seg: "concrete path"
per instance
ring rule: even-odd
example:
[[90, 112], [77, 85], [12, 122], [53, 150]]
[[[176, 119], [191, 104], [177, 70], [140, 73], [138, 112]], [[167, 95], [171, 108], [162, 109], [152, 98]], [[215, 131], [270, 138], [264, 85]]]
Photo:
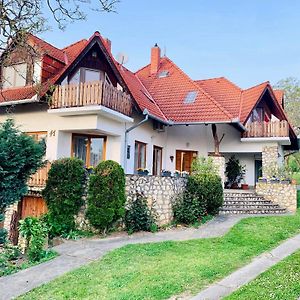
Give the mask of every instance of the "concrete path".
[[76, 241], [68, 241], [54, 248], [60, 255], [56, 258], [52, 260], [24, 270], [12, 275], [0, 278], [0, 299], [5, 300], [12, 299], [29, 291], [62, 275], [67, 272], [98, 259], [111, 250], [121, 247], [128, 244], [161, 242], [164, 241], [179, 241], [203, 238], [219, 237], [223, 235], [241, 219], [249, 216], [245, 215], [233, 216], [223, 215], [215, 218], [197, 229], [193, 228], [177, 229], [160, 232], [154, 234], [150, 233], [139, 233], [129, 236], [101, 239], [83, 239]]
[[244, 267], [243, 267], [221, 280], [221, 281], [210, 286], [206, 289], [200, 292], [196, 297], [192, 298], [192, 300], [217, 300], [229, 295], [233, 292], [254, 279], [259, 275], [288, 256], [300, 249], [300, 234], [287, 240], [271, 251], [263, 254], [252, 260], [252, 262]]

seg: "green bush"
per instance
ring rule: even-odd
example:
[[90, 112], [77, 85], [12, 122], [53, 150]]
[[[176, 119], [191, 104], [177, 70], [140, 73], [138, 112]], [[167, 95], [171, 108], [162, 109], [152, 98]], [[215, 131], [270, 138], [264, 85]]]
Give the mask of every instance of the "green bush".
[[48, 234], [48, 229], [45, 223], [40, 219], [33, 217], [28, 217], [18, 223], [20, 223], [19, 230], [21, 235], [26, 239], [27, 249], [27, 254], [30, 262], [35, 262], [40, 261], [45, 255], [44, 247], [46, 242], [46, 238]]
[[88, 192], [88, 205], [86, 215], [91, 225], [92, 225], [97, 229], [101, 231], [105, 231], [113, 225], [119, 219], [124, 216], [125, 208], [125, 176], [124, 171], [120, 165], [113, 161], [110, 160], [101, 162], [95, 169], [94, 173], [90, 176]]
[[178, 198], [175, 202], [173, 206], [173, 208], [174, 220], [178, 223], [189, 224], [193, 224], [198, 222], [207, 214], [206, 209], [206, 203], [204, 202], [199, 201], [199, 199], [194, 195], [188, 191], [186, 191], [180, 196]]
[[152, 231], [152, 232], [157, 230], [157, 226], [155, 223], [155, 217], [149, 208], [147, 204], [147, 199], [141, 194], [137, 193], [133, 198], [128, 204], [126, 208], [124, 222], [125, 220], [125, 226], [128, 233], [131, 233], [141, 231]]
[[86, 173], [84, 167], [83, 161], [76, 158], [64, 158], [53, 162], [49, 171], [48, 178], [45, 189], [44, 189], [42, 194], [46, 201], [48, 209], [48, 213], [45, 218], [50, 228], [50, 235], [55, 236], [67, 233], [75, 229], [75, 223], [74, 216], [77, 215], [83, 203], [83, 196], [85, 187]]
[[4, 228], [0, 228], [0, 245], [5, 244], [7, 240], [7, 230]]
[[188, 179], [185, 192], [178, 198], [173, 207], [173, 212], [175, 221], [180, 223], [191, 224], [201, 221], [207, 214], [212, 215], [216, 215], [223, 203], [223, 191], [221, 178], [217, 174], [217, 170], [211, 158], [205, 158], [202, 157], [195, 159], [192, 165], [192, 172]]
[[225, 173], [227, 177], [229, 187], [230, 187], [234, 184], [238, 184], [244, 178], [246, 170], [245, 171], [245, 166], [241, 165], [239, 160], [233, 155], [234, 156], [231, 156], [226, 164], [226, 168]]
[[[31, 137], [21, 132], [14, 124], [13, 119], [7, 119], [4, 123], [0, 123], [0, 219], [2, 219], [5, 211], [8, 206], [20, 200], [27, 192], [27, 182], [31, 175], [35, 173], [37, 169], [43, 165], [43, 156], [45, 152], [45, 144], [43, 141], [38, 143]], [[4, 240], [5, 233], [2, 230], [0, 234], [0, 240]]]

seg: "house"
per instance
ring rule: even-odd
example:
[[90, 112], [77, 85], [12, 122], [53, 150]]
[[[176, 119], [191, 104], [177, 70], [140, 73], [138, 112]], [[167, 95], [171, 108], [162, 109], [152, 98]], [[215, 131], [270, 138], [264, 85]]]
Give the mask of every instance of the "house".
[[160, 175], [162, 169], [173, 171], [177, 170], [189, 172], [194, 156], [219, 154], [214, 156], [222, 166], [222, 178], [224, 174], [224, 161], [234, 154], [246, 167], [245, 183], [254, 186], [262, 171], [267, 177], [271, 164], [279, 165], [283, 162], [285, 149], [299, 149], [297, 137], [284, 111], [284, 96], [282, 91], [274, 90], [268, 81], [244, 90], [224, 77], [201, 80], [193, 80], [172, 61], [167, 57], [161, 55], [160, 49], [156, 44], [151, 50], [150, 63], [136, 72], [132, 72], [115, 60], [111, 52], [111, 42], [96, 32], [87, 40], [81, 40], [64, 48], [60, 49], [32, 35], [28, 35], [28, 41], [36, 53], [33, 55], [16, 48], [11, 54], [9, 62], [1, 66], [3, 90], [0, 95], [0, 123], [9, 116], [14, 118], [17, 125], [25, 132], [37, 139], [46, 138], [46, 158], [50, 161], [63, 157], [78, 157], [84, 161], [87, 166], [95, 166], [102, 160], [111, 159], [120, 163], [128, 174], [134, 174], [138, 168], [146, 168], [154, 175]]

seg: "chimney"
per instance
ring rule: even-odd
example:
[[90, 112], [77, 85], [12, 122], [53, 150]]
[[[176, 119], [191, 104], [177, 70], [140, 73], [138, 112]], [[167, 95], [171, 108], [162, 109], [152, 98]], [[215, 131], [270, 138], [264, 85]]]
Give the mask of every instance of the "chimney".
[[159, 68], [160, 62], [160, 49], [156, 43], [154, 47], [151, 48], [151, 74], [156, 74]]
[[111, 53], [111, 41], [107, 38], [106, 37], [105, 42], [106, 46], [105, 44], [107, 50], [108, 50], [109, 53]]

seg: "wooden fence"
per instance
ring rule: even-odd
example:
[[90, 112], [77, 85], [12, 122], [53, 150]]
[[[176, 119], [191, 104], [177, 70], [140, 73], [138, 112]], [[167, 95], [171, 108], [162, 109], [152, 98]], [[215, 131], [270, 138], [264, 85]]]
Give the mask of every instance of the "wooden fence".
[[132, 109], [132, 104], [130, 96], [126, 93], [119, 90], [115, 87], [109, 84], [99, 81], [95, 82], [88, 82], [76, 84], [72, 84], [60, 86], [57, 86], [53, 93], [50, 108], [53, 109], [61, 108], [78, 107], [86, 106], [91, 105], [102, 105], [108, 108], [112, 109], [121, 113], [130, 116]]
[[243, 137], [249, 138], [250, 137], [288, 137], [289, 135], [289, 125], [287, 121], [285, 120], [281, 120], [283, 121], [263, 122], [254, 122], [250, 123], [245, 126], [247, 130], [243, 135]]
[[50, 169], [51, 165], [51, 164], [49, 161], [45, 166], [40, 169], [33, 175], [31, 177], [28, 182], [28, 186], [31, 187], [44, 187], [46, 183], [46, 181], [48, 177], [48, 173]]

